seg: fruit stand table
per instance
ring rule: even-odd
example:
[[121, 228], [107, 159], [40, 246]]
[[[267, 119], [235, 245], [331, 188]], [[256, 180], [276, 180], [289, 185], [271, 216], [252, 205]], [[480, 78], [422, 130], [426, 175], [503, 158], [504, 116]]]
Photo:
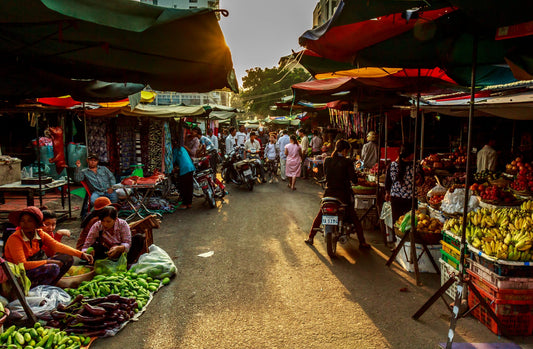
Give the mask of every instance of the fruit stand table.
[[126, 194], [127, 203], [133, 211], [125, 220], [129, 221], [135, 217], [142, 219], [149, 215], [156, 215], [161, 216], [160, 214], [152, 211], [146, 207], [146, 204], [153, 195], [157, 187], [163, 181], [161, 180], [154, 183], [137, 184], [129, 185], [122, 185], [123, 190]]

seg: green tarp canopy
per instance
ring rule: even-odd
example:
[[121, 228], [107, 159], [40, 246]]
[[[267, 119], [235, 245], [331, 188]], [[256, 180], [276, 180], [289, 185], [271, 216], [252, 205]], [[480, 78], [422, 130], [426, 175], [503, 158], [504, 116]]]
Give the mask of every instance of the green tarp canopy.
[[139, 104], [132, 110], [130, 106], [111, 108], [102, 108], [85, 111], [86, 115], [94, 117], [113, 117], [119, 114], [127, 116], [140, 117], [173, 118], [176, 118], [194, 116], [199, 116], [205, 113], [203, 106], [192, 106], [170, 105], [166, 106], [146, 105]]
[[149, 84], [153, 89], [186, 92], [205, 92], [227, 87], [237, 92], [237, 87], [230, 50], [226, 44], [215, 11], [210, 9], [179, 10], [154, 6], [130, 0], [19, 0], [19, 1], [0, 1], [0, 84], [3, 83], [3, 75], [10, 71], [26, 72], [29, 81], [34, 69], [70, 79], [93, 79], [111, 82], [126, 82]]

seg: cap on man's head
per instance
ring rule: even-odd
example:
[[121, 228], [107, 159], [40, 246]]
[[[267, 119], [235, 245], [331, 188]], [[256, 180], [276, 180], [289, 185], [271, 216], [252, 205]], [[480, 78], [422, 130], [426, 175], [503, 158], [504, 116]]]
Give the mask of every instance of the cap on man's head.
[[87, 159], [92, 159], [99, 160], [99, 155], [95, 153], [89, 153], [87, 157]]
[[39, 227], [42, 223], [43, 219], [43, 214], [41, 210], [37, 207], [33, 206], [29, 206], [19, 211], [14, 211], [9, 214], [8, 219], [10, 223], [16, 226], [18, 226], [20, 222], [20, 217], [25, 214], [29, 215], [34, 218], [34, 219]]

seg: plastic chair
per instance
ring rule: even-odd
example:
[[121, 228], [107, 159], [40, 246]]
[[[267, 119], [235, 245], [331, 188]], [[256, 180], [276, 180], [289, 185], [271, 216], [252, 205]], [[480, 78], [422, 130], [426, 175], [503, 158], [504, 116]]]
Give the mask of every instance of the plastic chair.
[[90, 201], [91, 196], [91, 192], [89, 187], [86, 181], [82, 180], [80, 183], [84, 188], [86, 192], [86, 195], [83, 202], [80, 214], [81, 218], [83, 218], [90, 212], [91, 208], [91, 199]]

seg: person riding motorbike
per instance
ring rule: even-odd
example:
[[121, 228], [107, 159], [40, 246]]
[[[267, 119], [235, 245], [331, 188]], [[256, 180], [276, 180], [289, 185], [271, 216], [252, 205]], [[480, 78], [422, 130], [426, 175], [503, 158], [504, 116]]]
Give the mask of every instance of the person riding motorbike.
[[[346, 219], [354, 225], [359, 242], [359, 248], [369, 248], [370, 246], [365, 239], [362, 226], [356, 214], [354, 207], [354, 197], [350, 182], [357, 183], [357, 178], [352, 161], [345, 157], [350, 153], [350, 143], [342, 139], [337, 141], [334, 151], [331, 156], [325, 159], [324, 164], [324, 170], [326, 182], [326, 187], [323, 197], [335, 197], [348, 206], [346, 208]], [[308, 238], [304, 242], [312, 246], [314, 238], [322, 222], [322, 210], [320, 210], [315, 218], [310, 232]]]
[[256, 138], [256, 133], [252, 131], [250, 134], [250, 139], [246, 142], [244, 147], [246, 156], [248, 159], [256, 161], [256, 166], [259, 170], [258, 176], [259, 174], [262, 182], [265, 177], [264, 171], [263, 164], [260, 158], [260, 153], [261, 147], [260, 143]]

